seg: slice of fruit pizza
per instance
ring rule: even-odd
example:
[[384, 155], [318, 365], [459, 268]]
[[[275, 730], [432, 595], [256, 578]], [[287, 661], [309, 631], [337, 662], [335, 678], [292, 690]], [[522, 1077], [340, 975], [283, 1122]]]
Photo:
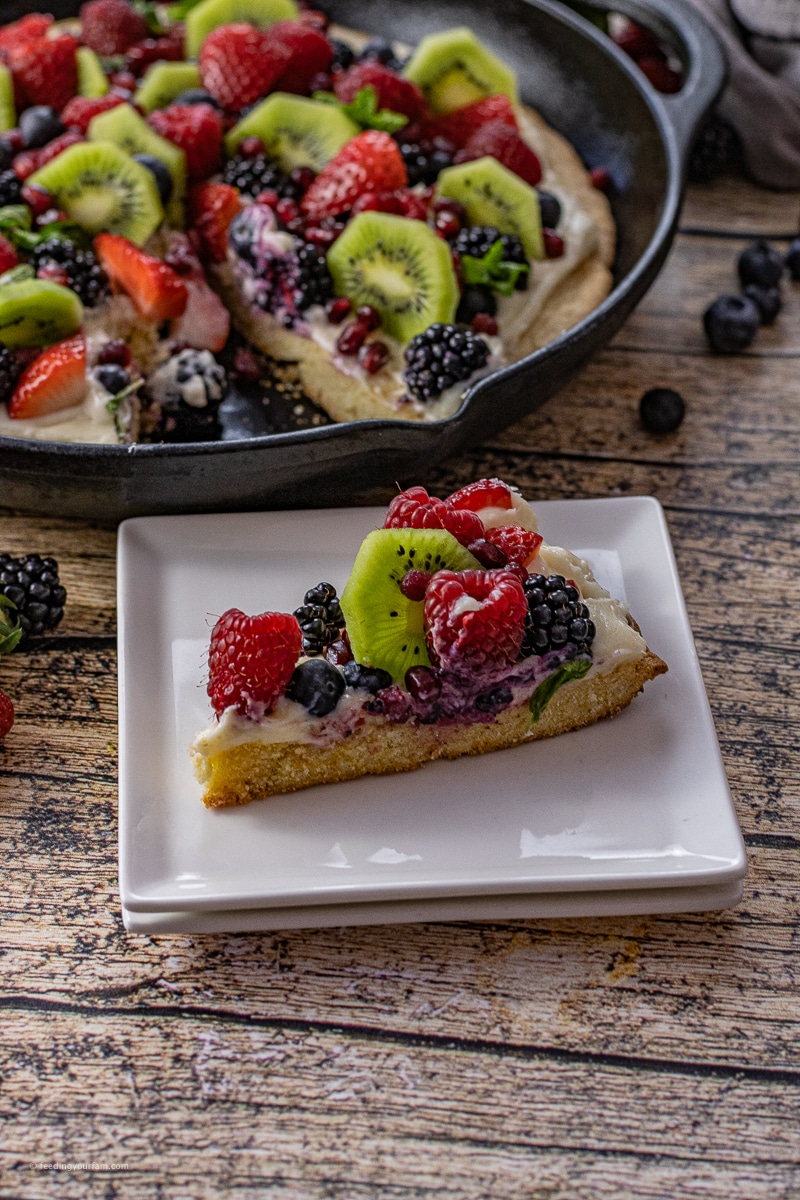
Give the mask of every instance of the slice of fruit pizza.
[[383, 527], [366, 535], [341, 593], [328, 581], [312, 586], [294, 613], [266, 612], [252, 617], [232, 608], [217, 620], [210, 641], [208, 692], [215, 715], [212, 725], [197, 736], [191, 750], [206, 806], [222, 808], [323, 783], [414, 769], [431, 760], [483, 753], [578, 729], [625, 708], [647, 682], [668, 669], [648, 647], [627, 608], [596, 581], [587, 563], [567, 550], [544, 542], [531, 508], [512, 488], [493, 478], [477, 481], [441, 501], [417, 486], [402, 493], [391, 503]]
[[[335, 421], [383, 416], [434, 421], [455, 412], [469, 383], [544, 344], [590, 312], [610, 290], [615, 231], [608, 204], [568, 144], [520, 101], [514, 73], [465, 27], [427, 35], [413, 51], [329, 25], [323, 13], [287, 0], [201, 0], [171, 7], [116, 0], [86, 0], [75, 20], [59, 22], [34, 12], [0, 29], [0, 434], [67, 441], [198, 441], [221, 437], [218, 411], [236, 362], [229, 340], [231, 321], [256, 352], [297, 364], [302, 387]], [[270, 368], [251, 353], [243, 359], [248, 378]]]

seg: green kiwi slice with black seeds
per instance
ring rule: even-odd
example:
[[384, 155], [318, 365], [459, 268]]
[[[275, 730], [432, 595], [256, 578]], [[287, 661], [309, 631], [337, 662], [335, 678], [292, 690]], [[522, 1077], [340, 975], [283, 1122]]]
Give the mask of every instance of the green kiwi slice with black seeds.
[[459, 292], [448, 244], [423, 222], [385, 213], [367, 211], [357, 215], [328, 251], [327, 260], [337, 295], [349, 297], [355, 307], [369, 304], [380, 313], [383, 330], [404, 344], [435, 322], [452, 323], [459, 298]]
[[469, 224], [491, 226], [503, 233], [515, 234], [521, 239], [527, 256], [533, 259], [543, 259], [545, 254], [541, 223], [541, 208], [536, 190], [530, 186], [490, 155], [479, 159], [444, 169], [437, 179], [437, 193], [462, 203], [466, 210]]
[[81, 225], [91, 233], [108, 232], [124, 236], [141, 246], [161, 223], [164, 215], [156, 184], [150, 172], [114, 143], [86, 141], [71, 146], [31, 176], [27, 182], [31, 185], [40, 185], [55, 196], [58, 207], [66, 212], [70, 219]]
[[225, 141], [228, 156], [233, 156], [243, 138], [254, 136], [261, 138], [268, 156], [277, 160], [282, 168], [288, 172], [298, 166], [307, 166], [318, 172], [334, 157], [343, 146], [360, 132], [359, 128], [340, 108], [315, 100], [277, 91], [255, 107], [228, 132]]
[[80, 328], [83, 317], [83, 307], [79, 298], [71, 289], [50, 281], [33, 278], [9, 282], [0, 286], [0, 344], [10, 347], [50, 345], [71, 335]]
[[147, 114], [157, 109], [168, 107], [176, 97], [184, 91], [203, 87], [198, 67], [194, 63], [165, 61], [153, 63], [147, 70], [133, 98], [133, 102]]
[[378, 529], [369, 534], [361, 545], [340, 601], [353, 654], [358, 663], [387, 670], [396, 681], [402, 683], [409, 667], [430, 665], [425, 639], [423, 601], [413, 601], [404, 596], [399, 586], [405, 574], [412, 569], [425, 571], [481, 569], [480, 563], [447, 530], [403, 529]]
[[493, 94], [504, 93], [515, 103], [518, 99], [516, 78], [512, 70], [483, 45], [468, 27], [459, 27], [423, 37], [402, 73], [422, 89], [428, 101], [436, 112], [449, 112]]
[[[173, 190], [167, 208], [167, 216], [170, 224], [175, 227], [182, 227], [184, 223], [184, 204], [186, 188], [186, 156], [183, 150], [155, 132], [139, 114], [128, 104], [121, 104], [93, 118], [88, 127], [88, 139], [95, 142], [112, 142], [131, 156], [138, 154], [149, 154], [161, 160], [170, 172], [173, 180]], [[181, 66], [186, 64], [158, 64], [164, 66], [170, 65]]]
[[203, 0], [187, 13], [185, 23], [186, 56], [191, 59], [197, 56], [204, 40], [211, 31], [219, 26], [235, 23], [248, 23], [263, 29], [281, 20], [292, 20], [298, 18], [298, 7], [294, 0]]

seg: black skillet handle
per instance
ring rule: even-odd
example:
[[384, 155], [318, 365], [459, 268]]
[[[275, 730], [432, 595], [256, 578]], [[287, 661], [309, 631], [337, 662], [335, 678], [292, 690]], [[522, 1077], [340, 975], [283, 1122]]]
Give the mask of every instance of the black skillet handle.
[[681, 59], [684, 70], [684, 81], [680, 92], [673, 95], [658, 94], [675, 133], [681, 157], [685, 161], [697, 128], [721, 93], [727, 78], [727, 63], [723, 50], [715, 33], [692, 6], [684, 0], [587, 0], [590, 7], [619, 12], [649, 29], [673, 48]]

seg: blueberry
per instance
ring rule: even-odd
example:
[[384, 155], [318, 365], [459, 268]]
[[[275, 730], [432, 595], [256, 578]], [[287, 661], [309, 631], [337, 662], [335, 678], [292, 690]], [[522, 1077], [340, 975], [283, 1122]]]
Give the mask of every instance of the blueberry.
[[[644, 393], [640, 401], [639, 411], [642, 424], [648, 432], [656, 434], [670, 433], [677, 429], [685, 416], [685, 403], [680, 394], [670, 388], [653, 388]], [[581, 640], [579, 636], [576, 640]]]
[[106, 364], [98, 367], [94, 373], [99, 383], [112, 395], [116, 395], [129, 385], [131, 381], [129, 373], [123, 368], [116, 364]]
[[12, 162], [14, 157], [14, 151], [10, 144], [5, 139], [0, 137], [0, 171], [4, 171], [10, 168]]
[[369, 667], [351, 660], [343, 666], [342, 673], [348, 686], [352, 688], [359, 688], [367, 690], [370, 694], [375, 695], [378, 691], [391, 685], [392, 677], [388, 672], [380, 668]]
[[703, 320], [705, 331], [712, 349], [721, 353], [733, 353], [746, 349], [752, 342], [761, 323], [761, 316], [758, 308], [752, 300], [743, 296], [723, 295], [713, 302], [705, 312]]
[[376, 61], [385, 65], [390, 66], [396, 61], [393, 48], [390, 42], [383, 38], [375, 38], [367, 42], [364, 46], [359, 56], [361, 60]]
[[560, 222], [562, 212], [562, 208], [558, 199], [552, 194], [542, 190], [538, 190], [538, 194], [541, 212], [541, 222], [543, 227], [548, 229], [555, 230]]
[[778, 284], [784, 269], [784, 261], [782, 256], [763, 239], [759, 239], [744, 250], [738, 259], [738, 271], [742, 285], [753, 283], [766, 287], [772, 287]]
[[199, 104], [208, 104], [219, 110], [221, 106], [211, 93], [201, 88], [191, 88], [185, 90], [172, 100], [172, 105], [185, 106], [189, 106]]
[[311, 658], [300, 664], [295, 670], [290, 680], [286, 693], [287, 697], [301, 704], [311, 716], [320, 717], [327, 715], [335, 709], [345, 689], [345, 681], [341, 672], [325, 660], [318, 658]]
[[468, 285], [464, 288], [456, 314], [456, 322], [471, 325], [473, 318], [478, 314], [483, 313], [495, 316], [497, 309], [497, 303], [491, 288], [483, 285]]
[[48, 106], [33, 106], [24, 111], [19, 118], [19, 129], [22, 134], [25, 148], [29, 149], [40, 148], [65, 132], [65, 128], [56, 111]]
[[786, 256], [785, 263], [790, 273], [792, 279], [796, 281], [800, 280], [800, 237], [793, 239], [790, 245]]
[[762, 324], [769, 325], [775, 320], [782, 307], [782, 299], [780, 290], [777, 286], [767, 287], [753, 283], [746, 286], [743, 291], [744, 295], [755, 303], [760, 312]]
[[134, 154], [134, 159], [149, 170], [154, 177], [162, 204], [166, 205], [172, 196], [173, 188], [173, 179], [171, 173], [162, 160], [155, 156], [145, 153]]

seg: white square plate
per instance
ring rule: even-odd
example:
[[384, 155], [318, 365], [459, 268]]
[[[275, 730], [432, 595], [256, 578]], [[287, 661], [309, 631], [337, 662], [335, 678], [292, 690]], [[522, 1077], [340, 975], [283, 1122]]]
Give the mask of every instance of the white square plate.
[[[198, 913], [247, 912], [269, 909], [320, 911], [333, 905], [337, 924], [348, 924], [348, 911], [404, 912], [458, 898], [542, 896], [592, 893], [591, 912], [619, 910], [610, 893], [698, 889], [697, 895], [735, 897], [746, 862], [660, 505], [652, 498], [543, 502], [536, 507], [545, 540], [581, 551], [607, 579], [616, 578], [651, 647], [671, 668], [613, 720], [568, 735], [480, 757], [435, 763], [408, 774], [360, 779], [217, 812], [204, 809], [188, 755], [189, 742], [212, 718], [205, 690], [205, 657], [212, 622], [227, 608], [292, 610], [318, 580], [329, 580], [341, 591], [362, 538], [382, 521], [383, 509], [358, 509], [139, 518], [120, 525], [118, 548], [120, 735], [120, 892], [132, 927], [143, 927], [131, 914], [153, 914], [152, 930], [169, 913], [179, 925]], [[273, 911], [263, 927], [281, 923], [281, 914]]]

